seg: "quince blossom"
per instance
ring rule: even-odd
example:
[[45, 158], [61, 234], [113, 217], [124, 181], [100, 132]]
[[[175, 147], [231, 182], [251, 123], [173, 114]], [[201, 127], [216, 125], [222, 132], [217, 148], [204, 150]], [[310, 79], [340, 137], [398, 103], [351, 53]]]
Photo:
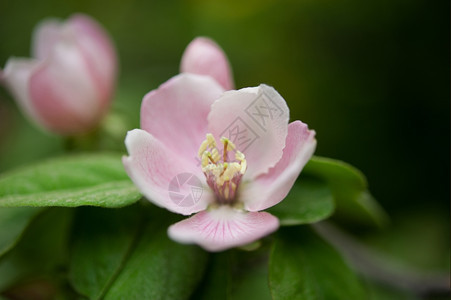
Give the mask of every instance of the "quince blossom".
[[76, 14], [64, 22], [54, 19], [47, 19], [38, 24], [33, 35], [33, 58], [17, 58], [13, 57], [8, 60], [4, 70], [0, 75], [0, 79], [11, 92], [15, 98], [23, 112], [40, 127], [52, 132], [64, 135], [84, 133], [94, 128], [108, 109], [113, 93], [117, 70], [117, 61], [114, 47], [108, 35], [98, 23], [86, 15]]
[[[279, 221], [275, 216], [262, 211], [282, 201], [288, 193], [302, 169], [312, 155], [316, 147], [315, 132], [300, 121], [289, 122], [289, 111], [285, 101], [274, 88], [263, 84], [257, 87], [225, 91], [232, 86], [230, 71], [226, 57], [212, 41], [203, 38], [194, 41], [186, 50], [182, 60], [182, 71], [191, 72], [177, 75], [144, 97], [141, 109], [141, 129], [130, 130], [125, 141], [129, 156], [124, 156], [123, 163], [129, 176], [147, 199], [159, 206], [182, 215], [194, 215], [168, 227], [168, 234], [173, 240], [183, 243], [195, 243], [210, 251], [219, 251], [253, 242], [278, 229]], [[171, 182], [178, 174], [192, 174], [202, 182], [203, 194], [198, 200], [188, 197], [177, 199], [171, 198], [168, 191]], [[180, 186], [180, 194], [190, 195], [192, 186], [186, 184]], [[197, 60], [204, 59], [211, 65], [211, 70]]]

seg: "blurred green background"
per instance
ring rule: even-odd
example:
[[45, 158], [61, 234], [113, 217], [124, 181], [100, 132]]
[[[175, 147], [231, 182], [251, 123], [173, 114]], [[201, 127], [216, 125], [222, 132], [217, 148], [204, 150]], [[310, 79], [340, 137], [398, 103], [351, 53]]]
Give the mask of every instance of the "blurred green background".
[[[234, 73], [237, 88], [265, 83], [274, 86], [288, 102], [292, 120], [300, 119], [316, 130], [318, 142], [317, 154], [347, 161], [360, 169], [367, 175], [372, 193], [393, 218], [388, 229], [368, 238], [368, 242], [414, 266], [427, 269], [444, 269], [448, 268], [449, 240], [450, 138], [449, 123], [450, 106], [449, 97], [449, 1], [405, 0], [371, 0], [367, 1], [347, 0], [291, 0], [230, 1], [202, 0], [181, 1], [105, 0], [94, 1], [82, 0], [45, 0], [37, 1], [1, 0], [0, 5], [0, 65], [4, 66], [9, 56], [30, 56], [30, 39], [34, 25], [43, 18], [51, 16], [65, 18], [75, 12], [86, 12], [103, 24], [115, 41], [120, 59], [120, 74], [113, 112], [125, 116], [127, 130], [139, 126], [139, 108], [143, 95], [177, 73], [180, 59], [186, 45], [197, 35], [209, 36], [221, 45], [229, 57]], [[62, 152], [63, 144], [60, 138], [45, 134], [35, 129], [21, 116], [12, 98], [4, 89], [0, 89], [0, 172]]]

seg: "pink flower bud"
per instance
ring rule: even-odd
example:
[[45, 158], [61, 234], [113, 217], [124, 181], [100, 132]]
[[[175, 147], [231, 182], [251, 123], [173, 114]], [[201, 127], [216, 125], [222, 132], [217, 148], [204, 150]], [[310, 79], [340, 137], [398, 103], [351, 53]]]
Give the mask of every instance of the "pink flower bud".
[[220, 47], [211, 39], [204, 37], [198, 37], [191, 42], [186, 48], [182, 57], [180, 69], [182, 73], [189, 73], [209, 76], [216, 80], [225, 90], [230, 90], [234, 88], [233, 78], [231, 68], [226, 55]]
[[33, 59], [10, 57], [0, 78], [16, 99], [23, 111], [28, 116], [40, 127], [52, 132], [64, 135], [79, 134], [93, 129], [99, 122], [108, 109], [113, 93], [117, 70], [117, 60], [115, 50], [109, 37], [102, 27], [95, 21], [88, 16], [77, 14], [63, 22], [53, 19], [48, 19], [38, 24], [33, 35]]

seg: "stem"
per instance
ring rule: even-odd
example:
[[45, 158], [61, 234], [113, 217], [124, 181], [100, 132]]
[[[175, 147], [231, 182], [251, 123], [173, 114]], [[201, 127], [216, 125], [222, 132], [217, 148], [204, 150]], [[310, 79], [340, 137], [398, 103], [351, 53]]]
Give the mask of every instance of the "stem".
[[64, 143], [64, 147], [66, 152], [88, 151], [97, 150], [99, 147], [99, 136], [100, 132], [99, 128], [97, 128], [85, 134], [69, 136], [65, 137]]
[[339, 250], [346, 259], [360, 274], [386, 285], [401, 289], [411, 291], [421, 296], [439, 293], [444, 293], [448, 294], [450, 291], [450, 278], [449, 274], [433, 273], [426, 274], [414, 273], [394, 267], [393, 259], [389, 258], [366, 246], [358, 241], [350, 235], [344, 232], [332, 224], [327, 222], [321, 222], [313, 226], [317, 232], [321, 235]]

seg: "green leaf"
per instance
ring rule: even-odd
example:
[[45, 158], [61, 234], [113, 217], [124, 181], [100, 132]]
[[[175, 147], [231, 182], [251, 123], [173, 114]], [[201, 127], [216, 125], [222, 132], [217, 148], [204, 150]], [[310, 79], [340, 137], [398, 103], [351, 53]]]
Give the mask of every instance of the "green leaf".
[[178, 244], [170, 240], [167, 235], [167, 227], [178, 220], [173, 214], [153, 206], [145, 206], [140, 203], [133, 206], [117, 210], [110, 210], [98, 208], [85, 208], [79, 211], [76, 221], [70, 266], [70, 280], [76, 290], [92, 299], [187, 299], [193, 292], [202, 277], [207, 260], [209, 254], [196, 246], [190, 246]]
[[141, 220], [141, 216], [138, 205], [134, 205], [121, 209], [109, 209], [90, 207], [83, 207], [78, 210], [75, 218], [72, 243], [71, 248], [71, 256], [69, 268], [69, 277], [74, 288], [80, 293], [92, 299], [100, 299], [105, 293], [119, 272], [128, 253], [131, 249], [139, 231], [139, 227]]
[[440, 274], [449, 274], [450, 265], [449, 240], [449, 231], [450, 225], [449, 212], [441, 210], [436, 203], [432, 202], [426, 205], [416, 206], [414, 210], [408, 209], [398, 212], [392, 226], [384, 231], [380, 231], [375, 234], [365, 235], [364, 240], [368, 246], [385, 258], [385, 262], [391, 273], [407, 273], [403, 277], [415, 278], [428, 273], [432, 273], [435, 277]]
[[153, 216], [153, 218], [143, 229], [141, 238], [125, 263], [122, 270], [114, 282], [106, 295], [105, 299], [188, 299], [202, 278], [207, 261], [208, 253], [204, 251], [197, 246], [189, 245], [181, 245], [170, 240], [167, 235], [167, 230], [170, 220], [173, 219], [172, 214], [166, 212], [159, 209], [158, 214]]
[[269, 212], [278, 217], [281, 225], [297, 225], [317, 222], [330, 216], [334, 210], [334, 202], [332, 194], [327, 184], [305, 178], [305, 179], [294, 185], [287, 197], [280, 203], [267, 210]]
[[0, 257], [12, 248], [13, 248], [18, 241], [27, 227], [33, 219], [42, 209], [36, 208], [18, 207], [20, 208], [0, 208]]
[[320, 299], [335, 300], [366, 299], [364, 291], [357, 277], [347, 266], [337, 251], [319, 237], [313, 230], [305, 226], [300, 227], [288, 227], [280, 230], [273, 245], [270, 258], [269, 275], [270, 289], [274, 300], [284, 299], [297, 300], [316, 300]]
[[225, 252], [212, 254], [208, 268], [201, 284], [191, 299], [210, 300], [208, 299], [222, 300], [220, 299], [241, 300], [255, 299], [264, 300], [272, 300], [268, 285], [268, 247], [263, 247], [258, 250], [249, 252], [233, 249]]
[[198, 288], [195, 292], [191, 299], [200, 300], [208, 300], [212, 299], [219, 300], [225, 300], [229, 299], [229, 283], [232, 279], [231, 269], [231, 259], [229, 251], [219, 253], [213, 253], [210, 258], [205, 274], [201, 283]]
[[360, 171], [348, 164], [340, 161], [327, 158], [319, 157], [314, 156], [305, 167], [302, 174], [305, 176], [319, 179], [327, 183], [330, 187], [336, 202], [336, 217], [348, 223], [355, 222], [363, 224], [374, 224], [380, 226], [387, 224], [387, 215], [367, 190], [368, 186], [365, 176]]
[[4, 174], [0, 178], [0, 207], [34, 206], [38, 207], [47, 206], [58, 206], [73, 207], [87, 205], [106, 207], [122, 207], [136, 202], [141, 196], [125, 172], [119, 155], [109, 154], [91, 154], [85, 155], [69, 156], [50, 160], [36, 165], [26, 167]]
[[67, 239], [72, 219], [73, 210], [65, 208], [52, 208], [46, 210], [38, 215], [30, 224], [25, 231], [21, 239], [13, 249], [0, 258], [0, 292], [18, 284], [29, 282], [34, 279], [45, 278], [57, 285], [60, 273], [67, 259]]
[[232, 258], [232, 273], [229, 282], [229, 300], [246, 300], [251, 299], [268, 300], [272, 300], [268, 284], [268, 259], [269, 247], [264, 247], [257, 251], [249, 252], [245, 252], [237, 250], [231, 250]]

